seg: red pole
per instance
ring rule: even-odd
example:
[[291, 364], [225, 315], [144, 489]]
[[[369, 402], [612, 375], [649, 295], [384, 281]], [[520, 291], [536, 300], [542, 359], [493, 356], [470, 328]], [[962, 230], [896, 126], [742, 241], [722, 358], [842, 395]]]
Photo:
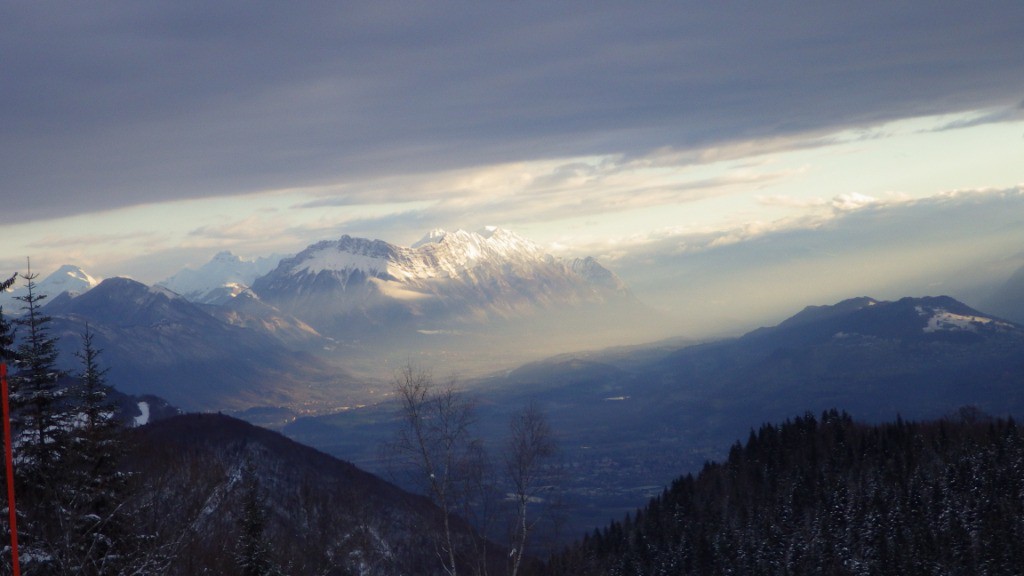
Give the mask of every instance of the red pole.
[[20, 576], [20, 567], [17, 537], [16, 511], [14, 481], [13, 456], [10, 426], [8, 394], [7, 368], [6, 364], [0, 363], [0, 389], [2, 408], [4, 441], [5, 447], [9, 517], [11, 539], [13, 576]]

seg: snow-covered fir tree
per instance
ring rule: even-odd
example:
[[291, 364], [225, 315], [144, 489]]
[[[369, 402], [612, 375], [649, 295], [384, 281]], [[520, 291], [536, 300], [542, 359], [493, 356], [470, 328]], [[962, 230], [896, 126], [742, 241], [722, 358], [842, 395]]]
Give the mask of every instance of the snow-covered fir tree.
[[126, 477], [118, 468], [124, 452], [124, 426], [116, 415], [116, 409], [110, 400], [111, 389], [105, 381], [106, 369], [99, 365], [100, 350], [94, 345], [94, 336], [87, 324], [82, 336], [81, 349], [76, 354], [82, 367], [68, 400], [74, 415], [70, 436], [71, 450], [64, 470], [69, 483], [62, 493], [62, 513], [67, 529], [61, 550], [61, 562], [65, 570], [87, 575], [114, 574], [124, 565], [125, 555], [122, 550], [133, 536], [121, 509], [127, 493]]
[[19, 331], [14, 374], [9, 378], [13, 447], [15, 458], [15, 474], [18, 498], [18, 512], [26, 517], [24, 522], [19, 521], [19, 537], [23, 550], [24, 574], [53, 574], [54, 546], [64, 534], [60, 495], [67, 484], [65, 469], [69, 445], [68, 429], [70, 424], [64, 400], [64, 392], [58, 381], [65, 375], [57, 366], [57, 339], [49, 333], [50, 317], [42, 313], [42, 303], [46, 297], [37, 291], [36, 275], [30, 270], [20, 276], [25, 282], [26, 293], [16, 298], [22, 303], [22, 315], [14, 321]]

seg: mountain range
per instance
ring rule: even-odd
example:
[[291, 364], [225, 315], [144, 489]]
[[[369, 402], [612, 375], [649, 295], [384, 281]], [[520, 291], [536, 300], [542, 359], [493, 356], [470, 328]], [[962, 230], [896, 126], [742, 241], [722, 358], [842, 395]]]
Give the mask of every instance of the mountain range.
[[[65, 293], [70, 297], [84, 293], [99, 284], [100, 280], [91, 276], [79, 267], [71, 264], [65, 264], [38, 282], [36, 288], [36, 293], [51, 299]], [[16, 283], [9, 292], [0, 292], [0, 305], [3, 309], [5, 314], [12, 315], [20, 314], [22, 302], [15, 298], [25, 296], [27, 289], [20, 283]]]
[[[86, 327], [93, 332], [111, 383], [129, 394], [156, 394], [188, 410], [229, 410], [281, 428], [291, 437], [378, 472], [378, 447], [393, 426], [393, 406], [385, 402], [388, 380], [369, 377], [421, 357], [446, 370], [471, 357], [490, 375], [463, 379], [462, 386], [485, 399], [479, 403], [481, 434], [496, 439], [513, 411], [534, 401], [555, 425], [573, 475], [567, 488], [583, 511], [573, 518], [575, 528], [589, 529], [631, 508], [678, 475], [714, 458], [752, 426], [809, 411], [843, 408], [864, 421], [936, 417], [968, 404], [995, 415], [1024, 415], [1024, 330], [1013, 321], [984, 313], [948, 296], [879, 300], [863, 296], [824, 306], [809, 306], [776, 325], [755, 330], [739, 337], [703, 343], [676, 341], [587, 352], [590, 335], [621, 343], [626, 318], [642, 323], [656, 322], [619, 278], [592, 258], [561, 260], [509, 231], [491, 228], [478, 233], [434, 231], [409, 248], [350, 236], [314, 244], [245, 284], [224, 272], [242, 261], [228, 254], [217, 255], [204, 282], [193, 276], [191, 300], [161, 285], [149, 286], [121, 277], [97, 282], [83, 272], [64, 267], [57, 277], [72, 289], [47, 299], [65, 368], [74, 369], [74, 352]], [[38, 287], [61, 285], [47, 278]], [[547, 357], [524, 364], [513, 361]]]
[[593, 342], [615, 343], [650, 314], [622, 281], [592, 258], [568, 260], [552, 257], [536, 244], [504, 229], [488, 228], [478, 232], [433, 230], [411, 248], [348, 236], [311, 245], [294, 257], [245, 260], [223, 251], [197, 270], [187, 269], [152, 287], [118, 276], [100, 282], [77, 267], [67, 265], [35, 285], [61, 339], [62, 367], [74, 371], [80, 336], [88, 325], [111, 368], [110, 382], [127, 393], [154, 393], [188, 410], [282, 408], [293, 414], [372, 402], [382, 379], [390, 378], [396, 366], [415, 357], [443, 358], [452, 369], [483, 374], [557, 351], [585, 348]]
[[205, 304], [223, 304], [247, 289], [255, 279], [267, 273], [275, 267], [282, 256], [276, 255], [249, 260], [240, 258], [229, 251], [220, 251], [208, 262], [197, 269], [186, 268], [157, 284], [163, 286], [193, 302]]
[[183, 408], [193, 410], [243, 409], [253, 406], [300, 406], [326, 398], [337, 399], [356, 386], [354, 381], [342, 370], [310, 354], [290, 350], [265, 332], [226, 323], [205, 312], [201, 307], [162, 287], [150, 287], [128, 278], [108, 278], [89, 291], [76, 297], [58, 297], [43, 309], [52, 317], [52, 332], [60, 338], [59, 345], [62, 367], [77, 370], [74, 353], [80, 347], [80, 336], [88, 328], [102, 352], [102, 362], [111, 368], [107, 379], [119, 390], [132, 394], [156, 394]]
[[[660, 319], [636, 299], [623, 281], [593, 258], [563, 259], [548, 255], [541, 247], [505, 229], [487, 228], [477, 232], [434, 230], [409, 247], [349, 236], [313, 244], [292, 257], [246, 260], [223, 251], [197, 270], [184, 270], [151, 288], [129, 279], [113, 278], [101, 283], [77, 267], [66, 266], [39, 282], [36, 290], [49, 296], [47, 309], [62, 333], [65, 368], [72, 368], [79, 335], [88, 323], [109, 358], [112, 383], [130, 393], [156, 393], [188, 409], [237, 409], [284, 406], [299, 411], [370, 403], [397, 366], [419, 357], [471, 376], [506, 370], [546, 356], [641, 340]], [[981, 318], [959, 302], [924, 300], [910, 308], [861, 298], [826, 307], [811, 307], [774, 328], [755, 331], [740, 339], [744, 347], [736, 358], [748, 357], [759, 345], [778, 347], [798, 335], [809, 340], [863, 344], [867, 333], [883, 341], [912, 326], [919, 339], [977, 339], [973, 318]], [[695, 349], [710, 363], [721, 343]], [[1004, 292], [1006, 305], [1012, 304], [1012, 278]], [[922, 311], [940, 305], [945, 313], [929, 316]], [[992, 320], [987, 328], [1003, 327], [1007, 322]], [[885, 309], [887, 321], [870, 312]], [[843, 340], [844, 333], [862, 335]], [[697, 352], [679, 352], [685, 359]]]
[[392, 337], [399, 328], [422, 334], [449, 332], [480, 325], [557, 313], [560, 309], [637, 303], [623, 282], [591, 258], [566, 261], [545, 253], [541, 247], [507, 230], [490, 227], [479, 232], [434, 230], [409, 248], [385, 242], [345, 236], [338, 240], [316, 243], [293, 257], [282, 260], [273, 271], [253, 281], [252, 289], [261, 299], [309, 323], [320, 332], [336, 338], [364, 337], [382, 330]]

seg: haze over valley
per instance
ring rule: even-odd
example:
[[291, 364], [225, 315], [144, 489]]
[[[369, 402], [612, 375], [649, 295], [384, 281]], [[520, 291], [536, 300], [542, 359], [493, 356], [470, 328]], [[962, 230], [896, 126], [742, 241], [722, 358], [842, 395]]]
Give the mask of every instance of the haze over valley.
[[[841, 5], [601, 2], [592, 4], [409, 2], [315, 4], [116, 2], [87, 6], [64, 2], [27, 2], [5, 10], [0, 95], [0, 356], [11, 391], [12, 484], [22, 496], [0, 534], [23, 522], [25, 574], [493, 574], [757, 573], [774, 574], [1016, 573], [1024, 556], [1024, 437], [1017, 424], [1024, 412], [1024, 4], [1008, 1], [938, 7], [925, 2]], [[0, 573], [18, 563], [13, 541], [0, 545]]]

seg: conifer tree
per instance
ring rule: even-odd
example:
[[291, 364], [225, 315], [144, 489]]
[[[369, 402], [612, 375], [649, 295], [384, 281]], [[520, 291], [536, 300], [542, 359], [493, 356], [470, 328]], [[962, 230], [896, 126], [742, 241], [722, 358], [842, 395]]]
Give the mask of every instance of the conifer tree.
[[264, 535], [266, 524], [266, 510], [261, 495], [258, 478], [254, 466], [251, 462], [247, 462], [243, 472], [242, 514], [239, 523], [240, 533], [237, 546], [236, 559], [242, 576], [275, 576], [281, 573], [271, 559], [271, 548]]
[[130, 536], [121, 515], [121, 506], [126, 496], [126, 481], [118, 466], [124, 451], [123, 442], [124, 428], [109, 397], [111, 389], [105, 380], [106, 369], [100, 367], [98, 360], [101, 350], [94, 345], [94, 335], [86, 324], [81, 349], [76, 354], [82, 368], [69, 403], [75, 413], [70, 439], [71, 449], [66, 466], [67, 488], [62, 491], [65, 532], [62, 565], [77, 574], [115, 574], [124, 555], [118, 550]]
[[2, 305], [0, 307], [0, 362], [10, 365], [16, 359], [16, 353], [14, 349], [14, 332], [12, 324], [5, 318]]
[[[15, 359], [14, 344], [14, 332], [12, 324], [4, 317], [3, 307], [0, 305], [0, 362], [5, 363], [10, 363]], [[4, 281], [0, 282], [0, 293], [4, 292], [12, 286], [17, 278], [17, 273]]]
[[41, 483], [54, 480], [54, 473], [66, 450], [66, 426], [58, 405], [63, 395], [58, 386], [58, 379], [64, 375], [57, 367], [57, 339], [49, 334], [50, 317], [42, 313], [42, 303], [47, 296], [37, 293], [35, 279], [39, 276], [30, 270], [22, 276], [26, 283], [27, 294], [16, 297], [22, 304], [23, 315], [14, 321], [22, 332], [17, 349], [18, 359], [18, 371], [12, 382], [12, 416], [18, 436], [17, 447], [21, 453], [21, 460], [27, 464], [25, 472], [34, 471], [37, 476], [32, 484], [34, 489]]
[[14, 321], [20, 331], [17, 349], [16, 373], [9, 379], [13, 448], [18, 457], [18, 464], [15, 469], [18, 495], [19, 512], [24, 511], [27, 520], [19, 526], [26, 560], [25, 573], [54, 573], [54, 547], [63, 535], [62, 524], [61, 496], [67, 480], [64, 473], [68, 452], [68, 419], [63, 391], [59, 386], [59, 380], [64, 374], [57, 367], [57, 339], [49, 334], [50, 318], [41, 311], [44, 295], [37, 293], [36, 276], [30, 270], [20, 276], [26, 283], [26, 294], [16, 297], [22, 304], [23, 315]]

